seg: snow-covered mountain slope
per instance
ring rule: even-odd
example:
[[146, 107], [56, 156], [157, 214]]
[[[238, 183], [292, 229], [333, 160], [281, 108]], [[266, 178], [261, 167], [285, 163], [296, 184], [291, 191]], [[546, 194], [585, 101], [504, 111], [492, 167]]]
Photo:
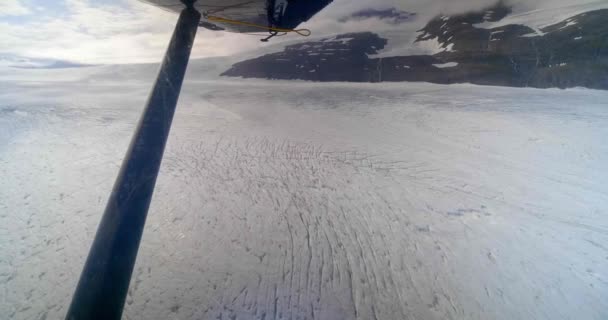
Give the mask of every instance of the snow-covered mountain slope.
[[[608, 148], [603, 140], [608, 134], [608, 92], [579, 89], [565, 91], [431, 84], [354, 84], [205, 79], [191, 67], [175, 119], [125, 307], [125, 319], [606, 319], [608, 315], [608, 215]], [[0, 89], [0, 312], [7, 319], [61, 319], [65, 313], [112, 184], [150, 86], [150, 66], [116, 66], [108, 69], [90, 68], [67, 70], [22, 70], [28, 77], [4, 74]], [[109, 74], [125, 73], [131, 81], [109, 81]], [[197, 61], [199, 70], [213, 67]]]
[[485, 20], [476, 26], [486, 28], [496, 28], [508, 25], [522, 25], [530, 28], [536, 30], [542, 29], [559, 23], [573, 16], [597, 10], [608, 9], [608, 2], [601, 0], [553, 0], [551, 1], [536, 1], [537, 6], [526, 5], [526, 1], [514, 1], [516, 5], [512, 9], [509, 15], [499, 20], [483, 19]]
[[[298, 79], [318, 81], [342, 81], [365, 82], [394, 81], [421, 81], [446, 84], [467, 82], [476, 84], [547, 88], [552, 87], [565, 88], [579, 86], [600, 89], [608, 89], [608, 27], [608, 9], [579, 12], [599, 8], [602, 4], [561, 7], [557, 16], [565, 18], [552, 24], [541, 24], [546, 16], [539, 14], [537, 20], [524, 21], [523, 17], [531, 17], [531, 14], [519, 13], [500, 1], [496, 6], [479, 11], [456, 15], [440, 15], [419, 29], [416, 24], [419, 20], [399, 24], [398, 28], [377, 33], [369, 32], [344, 34], [315, 41], [289, 45], [282, 51], [239, 62], [222, 75], [274, 79]], [[353, 40], [335, 42], [334, 39]]]

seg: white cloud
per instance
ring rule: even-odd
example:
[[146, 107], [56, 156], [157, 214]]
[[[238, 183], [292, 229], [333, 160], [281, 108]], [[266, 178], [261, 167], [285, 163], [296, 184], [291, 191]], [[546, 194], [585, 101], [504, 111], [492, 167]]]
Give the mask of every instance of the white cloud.
[[2, 0], [0, 3], [0, 16], [16, 16], [25, 15], [30, 13], [30, 10], [25, 6], [18, 0]]
[[[112, 5], [100, 5], [98, 1], [75, 0], [66, 0], [67, 13], [66, 17], [50, 17], [17, 23], [0, 20], [0, 53], [35, 58], [49, 58], [89, 64], [107, 64], [149, 62], [160, 61], [170, 39], [178, 15], [167, 12], [135, 0], [126, 0], [124, 6]], [[234, 54], [242, 48], [250, 48], [256, 45], [257, 39], [243, 35], [220, 33], [200, 29], [196, 45], [193, 49], [192, 58]]]
[[[162, 56], [168, 42], [177, 17], [173, 14], [135, 0], [124, 0], [123, 6], [103, 4], [99, 1], [85, 0], [65, 0], [69, 12], [65, 18], [54, 17], [18, 24], [0, 21], [0, 53], [7, 53], [35, 58], [51, 58], [91, 64], [102, 64], [148, 62], [158, 61]], [[428, 2], [417, 0], [404, 5], [402, 0], [336, 0], [322, 13], [305, 26], [313, 30], [315, 36], [345, 32], [377, 29], [384, 26], [385, 22], [372, 20], [361, 22], [353, 22], [339, 23], [336, 19], [360, 9], [369, 7], [373, 2], [373, 7], [400, 7], [405, 10], [417, 12], [423, 11], [426, 3], [441, 3], [446, 1], [440, 0]], [[222, 32], [214, 32], [200, 28], [193, 51], [192, 58], [227, 55], [245, 51], [262, 46], [258, 37]], [[286, 41], [300, 40], [296, 35], [274, 39], [273, 43]], [[452, 0], [451, 1], [469, 2], [472, 0]]]
[[[178, 15], [170, 13], [136, 0], [118, 0], [123, 2], [111, 5], [98, 0], [64, 0], [69, 11], [62, 17], [44, 17], [40, 19], [17, 22], [0, 18], [0, 54], [6, 54], [36, 58], [57, 59], [90, 64], [105, 64], [147, 62], [155, 62], [161, 59], [168, 43]], [[497, 0], [336, 0], [325, 9], [302, 27], [311, 28], [314, 37], [347, 32], [366, 31], [375, 31], [396, 27], [377, 19], [369, 19], [362, 21], [339, 22], [338, 19], [359, 10], [372, 7], [378, 9], [394, 7], [417, 14], [416, 21], [406, 26], [397, 26], [406, 32], [414, 32], [431, 18], [441, 13], [449, 14], [459, 13], [482, 8], [494, 4]], [[222, 32], [214, 32], [200, 28], [192, 54], [193, 58], [228, 55], [266, 46], [260, 43], [258, 37]], [[527, 10], [593, 2], [598, 0], [509, 0], [514, 4]], [[17, 0], [0, 0], [0, 12], [16, 15], [30, 12]], [[299, 40], [299, 36], [289, 36], [272, 39], [274, 44]]]

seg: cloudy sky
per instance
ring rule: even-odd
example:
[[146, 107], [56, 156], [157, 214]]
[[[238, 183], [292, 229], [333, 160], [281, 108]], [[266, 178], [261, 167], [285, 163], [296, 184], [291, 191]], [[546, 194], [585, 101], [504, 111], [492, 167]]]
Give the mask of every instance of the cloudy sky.
[[[89, 64], [99, 64], [153, 62], [160, 60], [168, 42], [176, 20], [176, 15], [135, 0], [0, 0], [0, 58], [8, 59], [18, 57], [61, 60]], [[411, 12], [418, 12], [418, 23], [442, 12], [449, 13], [460, 12], [483, 7], [493, 3], [497, 0], [336, 0], [329, 7], [306, 24], [316, 35], [320, 35], [387, 27], [382, 21], [348, 22], [339, 22], [338, 18], [364, 8], [383, 8], [394, 7]], [[228, 55], [256, 48], [262, 45], [257, 37], [220, 32], [213, 32], [200, 29], [193, 53], [194, 58]], [[576, 2], [594, 0], [518, 0], [530, 7], [537, 6], [541, 3]], [[276, 40], [292, 39], [296, 36]]]

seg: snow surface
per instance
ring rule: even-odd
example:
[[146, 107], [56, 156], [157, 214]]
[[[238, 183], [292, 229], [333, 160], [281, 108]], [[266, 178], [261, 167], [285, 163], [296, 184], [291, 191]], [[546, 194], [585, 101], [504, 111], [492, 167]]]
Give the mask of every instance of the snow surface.
[[388, 40], [387, 45], [377, 53], [368, 55], [371, 58], [381, 58], [398, 56], [421, 55], [431, 55], [447, 51], [452, 51], [453, 44], [449, 44], [445, 49], [437, 37], [422, 41], [416, 41], [416, 38], [421, 34], [414, 31], [420, 28], [420, 26], [413, 24], [408, 25], [411, 30], [402, 31], [404, 30], [377, 32], [380, 36]]
[[[543, 1], [539, 2], [537, 7], [532, 10], [523, 5], [515, 6], [514, 12], [503, 19], [495, 22], [488, 21], [473, 25], [479, 28], [484, 28], [488, 29], [500, 27], [511, 24], [516, 24], [528, 26], [536, 31], [538, 36], [545, 35], [539, 30], [545, 27], [559, 23], [569, 18], [586, 12], [608, 8], [608, 1], [604, 0], [554, 0], [550, 1]], [[577, 22], [567, 23], [567, 26], [575, 25]]]
[[[538, 1], [514, 1], [514, 12], [501, 20], [494, 22], [488, 21], [473, 25], [478, 28], [490, 29], [512, 24], [529, 26], [535, 32], [522, 37], [534, 37], [546, 35], [541, 29], [548, 26], [559, 23], [571, 17], [590, 11], [608, 8], [608, 0], [540, 0]], [[380, 36], [388, 40], [387, 45], [376, 54], [368, 56], [375, 58], [416, 55], [432, 55], [446, 51], [452, 51], [453, 43], [440, 43], [438, 38], [417, 42], [415, 41], [420, 32], [433, 16], [420, 15], [416, 18], [399, 25], [398, 29], [391, 29], [376, 31]], [[566, 27], [577, 25], [575, 21], [568, 22]], [[449, 16], [441, 16], [442, 21], [449, 21]], [[486, 20], [490, 19], [491, 10], [487, 12]], [[442, 28], [448, 24], [444, 23]]]
[[[608, 133], [608, 92], [578, 89], [564, 91], [415, 83], [353, 84], [204, 79], [218, 65], [191, 64], [162, 166], [125, 307], [124, 319], [608, 319], [608, 146], [604, 141]], [[125, 150], [149, 90], [155, 65], [58, 70], [14, 70], [0, 73], [0, 312], [4, 319], [61, 319], [64, 315]]]
[[434, 67], [439, 68], [448, 68], [455, 67], [459, 65], [459, 63], [455, 62], [446, 62], [448, 63], [438, 64], [433, 64]]

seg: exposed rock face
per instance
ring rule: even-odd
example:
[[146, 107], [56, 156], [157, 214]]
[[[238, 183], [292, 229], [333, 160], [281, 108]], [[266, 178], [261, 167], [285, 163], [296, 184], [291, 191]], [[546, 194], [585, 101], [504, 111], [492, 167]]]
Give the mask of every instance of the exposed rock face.
[[228, 76], [237, 76], [274, 79], [301, 79], [317, 81], [337, 81], [368, 82], [373, 81], [376, 76], [375, 70], [377, 63], [374, 59], [368, 58], [368, 54], [375, 54], [386, 45], [387, 41], [373, 33], [368, 32], [364, 33], [344, 34], [333, 38], [329, 38], [314, 42], [309, 42], [288, 46], [281, 52], [267, 55], [235, 64], [232, 68], [222, 74]]
[[317, 81], [341, 81], [364, 82], [395, 81], [422, 81], [447, 84], [469, 82], [474, 84], [545, 88], [554, 87], [564, 88], [578, 86], [608, 90], [608, 10], [596, 10], [574, 16], [554, 25], [535, 30], [527, 26], [511, 24], [489, 29], [483, 25], [502, 20], [511, 13], [510, 8], [500, 3], [486, 10], [457, 16], [439, 16], [428, 23], [420, 32], [415, 42], [436, 41], [444, 51], [433, 55], [403, 56], [380, 58], [372, 57], [390, 41], [370, 32], [339, 35], [335, 37], [288, 46], [283, 52], [270, 54], [236, 64], [221, 75], [274, 79], [299, 79]]

